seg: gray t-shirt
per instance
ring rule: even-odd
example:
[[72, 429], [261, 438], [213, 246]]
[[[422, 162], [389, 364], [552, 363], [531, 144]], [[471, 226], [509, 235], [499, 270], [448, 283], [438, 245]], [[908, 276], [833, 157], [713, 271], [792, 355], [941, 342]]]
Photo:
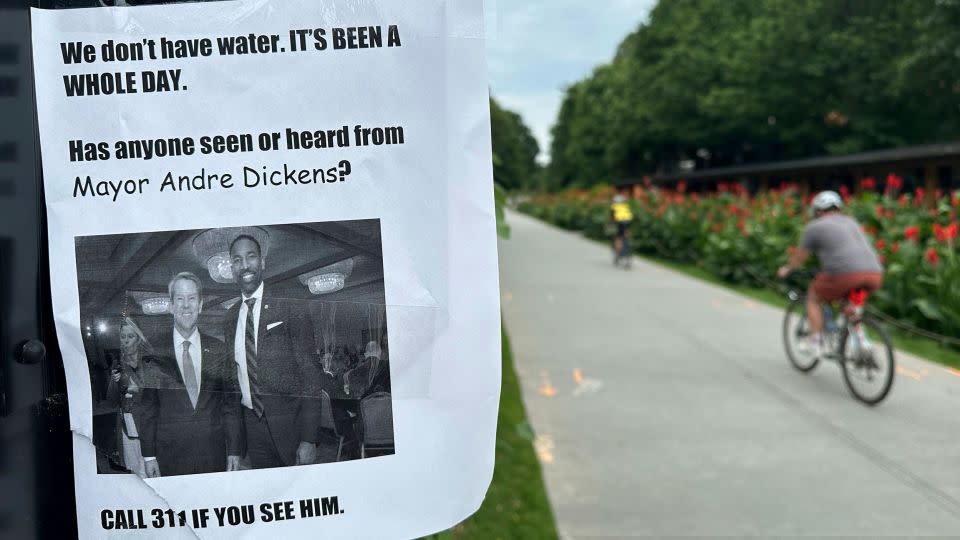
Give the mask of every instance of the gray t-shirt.
[[882, 272], [883, 269], [876, 254], [856, 220], [846, 215], [833, 213], [816, 219], [807, 225], [800, 246], [816, 254], [822, 266], [822, 270], [828, 274], [839, 274], [863, 272]]

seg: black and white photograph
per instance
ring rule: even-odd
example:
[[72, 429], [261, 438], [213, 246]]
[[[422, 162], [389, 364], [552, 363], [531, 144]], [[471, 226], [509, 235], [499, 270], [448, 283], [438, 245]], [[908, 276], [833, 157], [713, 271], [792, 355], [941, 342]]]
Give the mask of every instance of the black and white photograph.
[[329, 463], [394, 454], [390, 372], [380, 220], [356, 220], [75, 237], [81, 325], [92, 391], [93, 431], [98, 473], [161, 477]]

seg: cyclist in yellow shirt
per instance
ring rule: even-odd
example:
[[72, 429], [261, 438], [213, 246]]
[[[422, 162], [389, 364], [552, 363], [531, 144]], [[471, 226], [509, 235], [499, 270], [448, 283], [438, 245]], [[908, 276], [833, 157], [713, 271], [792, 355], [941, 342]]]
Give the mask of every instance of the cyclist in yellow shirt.
[[615, 256], [614, 261], [615, 265], [619, 264], [622, 260], [626, 268], [629, 268], [631, 259], [628, 234], [630, 225], [633, 219], [633, 215], [626, 198], [622, 194], [618, 193], [614, 196], [610, 209], [610, 218], [616, 228], [614, 240], [614, 246]]

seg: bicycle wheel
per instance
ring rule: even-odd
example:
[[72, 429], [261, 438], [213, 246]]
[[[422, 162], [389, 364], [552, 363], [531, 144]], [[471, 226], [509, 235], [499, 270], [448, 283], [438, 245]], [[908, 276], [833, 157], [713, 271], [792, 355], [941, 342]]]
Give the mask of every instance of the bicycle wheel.
[[845, 328], [841, 333], [840, 360], [845, 383], [852, 394], [864, 404], [872, 406], [878, 404], [888, 395], [893, 383], [895, 371], [895, 362], [893, 349], [889, 336], [882, 326], [873, 319], [865, 317], [861, 323], [864, 327], [868, 342], [865, 347], [861, 345], [852, 351], [849, 328]]
[[786, 309], [783, 324], [783, 340], [787, 356], [793, 367], [804, 373], [812, 371], [818, 364], [820, 359], [809, 351], [805, 351], [803, 346], [809, 335], [809, 326], [806, 314], [805, 297], [801, 296], [792, 302]]

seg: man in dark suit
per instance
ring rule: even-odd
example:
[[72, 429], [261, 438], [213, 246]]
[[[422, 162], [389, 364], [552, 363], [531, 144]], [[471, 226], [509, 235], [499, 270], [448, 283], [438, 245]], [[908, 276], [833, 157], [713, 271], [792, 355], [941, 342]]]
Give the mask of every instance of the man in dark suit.
[[155, 353], [146, 364], [140, 435], [147, 476], [151, 477], [218, 472], [226, 470], [238, 470], [241, 452], [241, 423], [235, 367], [223, 342], [198, 330], [197, 320], [202, 308], [202, 284], [196, 275], [185, 271], [173, 278], [168, 287], [171, 302], [170, 310], [174, 318], [174, 329], [158, 342]]
[[231, 346], [236, 364], [246, 436], [246, 448], [252, 468], [265, 468], [315, 463], [321, 430], [320, 371], [312, 355], [314, 350], [313, 330], [307, 310], [289, 300], [271, 296], [263, 281], [265, 259], [259, 242], [251, 236], [239, 235], [229, 246], [233, 274], [242, 294], [241, 301], [227, 312], [225, 335]]

